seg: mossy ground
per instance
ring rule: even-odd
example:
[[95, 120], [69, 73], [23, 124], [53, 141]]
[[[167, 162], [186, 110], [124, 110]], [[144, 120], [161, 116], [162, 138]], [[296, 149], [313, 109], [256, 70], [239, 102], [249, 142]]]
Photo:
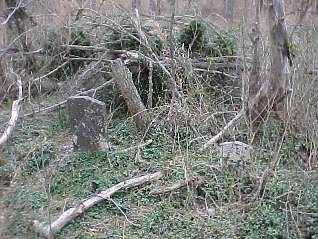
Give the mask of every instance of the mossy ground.
[[[139, 155], [136, 150], [121, 152], [115, 150], [91, 153], [72, 153], [69, 149], [69, 134], [62, 115], [30, 121], [26, 120], [10, 142], [6, 155], [11, 161], [0, 169], [11, 166], [17, 172], [12, 186], [5, 199], [5, 203], [8, 208], [6, 228], [3, 233], [3, 238], [39, 238], [32, 230], [30, 222], [34, 219], [47, 222], [57, 217], [61, 212], [96, 193], [126, 179], [161, 170], [164, 176], [160, 181], [127, 190], [114, 195], [113, 199], [90, 209], [67, 226], [58, 234], [56, 238], [83, 238], [87, 239], [108, 238], [169, 238], [173, 239], [202, 238], [297, 238], [302, 235], [306, 238], [318, 238], [318, 178], [316, 170], [308, 171], [303, 161], [306, 157], [306, 153], [301, 153], [302, 141], [287, 133], [283, 138], [280, 127], [267, 126], [261, 133], [257, 153], [251, 162], [240, 164], [219, 166], [219, 159], [213, 151], [199, 151], [202, 142], [192, 141], [195, 137], [185, 128], [172, 133], [151, 129], [145, 137], [136, 130], [131, 120], [120, 118], [113, 121], [109, 128], [109, 140], [119, 148], [126, 148], [140, 143], [142, 139], [152, 139], [153, 143], [140, 150]], [[282, 142], [279, 153], [280, 159], [279, 164], [269, 178], [264, 190], [256, 200], [248, 204], [243, 201], [243, 197], [252, 193], [259, 179], [272, 157], [277, 142]], [[201, 183], [189, 185], [170, 193], [155, 196], [148, 193], [159, 186], [167, 186], [189, 178]]]

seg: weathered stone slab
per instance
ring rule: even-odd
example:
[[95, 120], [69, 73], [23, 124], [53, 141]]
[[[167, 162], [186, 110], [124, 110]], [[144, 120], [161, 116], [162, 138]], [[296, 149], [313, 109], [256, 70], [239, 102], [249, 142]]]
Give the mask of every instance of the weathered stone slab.
[[104, 140], [105, 133], [106, 109], [105, 103], [88, 96], [75, 96], [73, 97], [69, 97], [67, 101], [67, 107], [69, 119], [69, 123], [73, 137], [74, 150], [79, 151], [94, 151], [102, 149], [102, 144]]
[[239, 141], [232, 141], [228, 142], [224, 142], [220, 144], [217, 146], [217, 150], [219, 155], [224, 163], [229, 164], [243, 164], [251, 160], [253, 152], [253, 148], [252, 146]]

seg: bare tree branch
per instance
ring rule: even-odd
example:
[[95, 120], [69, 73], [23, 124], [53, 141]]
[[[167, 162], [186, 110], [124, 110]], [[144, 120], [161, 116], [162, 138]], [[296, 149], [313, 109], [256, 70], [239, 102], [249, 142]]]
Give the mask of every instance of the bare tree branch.
[[156, 172], [156, 173], [144, 175], [145, 176], [136, 177], [122, 182], [115, 185], [110, 188], [105, 190], [94, 196], [81, 202], [75, 207], [69, 209], [62, 213], [62, 215], [53, 222], [51, 224], [47, 225], [36, 220], [33, 221], [33, 226], [36, 232], [37, 232], [43, 236], [48, 239], [53, 239], [56, 233], [60, 231], [69, 223], [74, 219], [85, 212], [88, 209], [101, 202], [105, 200], [109, 200], [112, 195], [122, 190], [138, 186], [145, 183], [160, 179], [162, 176], [161, 172]]
[[224, 134], [227, 130], [234, 126], [237, 121], [245, 114], [245, 109], [243, 109], [230, 121], [228, 123], [220, 132], [205, 143], [201, 149], [202, 150], [206, 149], [207, 148], [211, 145], [217, 142]]
[[[64, 107], [67, 102], [67, 100], [64, 100], [54, 105], [41, 109], [38, 110], [33, 112], [28, 113], [23, 115], [25, 117], [33, 116], [36, 113], [46, 113], [51, 112], [55, 110], [60, 108], [64, 108]], [[91, 93], [94, 92], [94, 93], [106, 87], [113, 85], [114, 81], [112, 80], [110, 80], [97, 87], [92, 89], [90, 89], [86, 91], [81, 92], [75, 95], [72, 96], [75, 96], [86, 95]]]
[[8, 139], [11, 135], [16, 125], [16, 123], [19, 117], [20, 110], [21, 108], [20, 103], [22, 99], [23, 93], [21, 77], [17, 74], [12, 71], [13, 72], [11, 73], [15, 75], [17, 79], [18, 93], [17, 100], [13, 101], [12, 108], [11, 117], [8, 123], [8, 126], [1, 136], [0, 139], [0, 147], [7, 142]]

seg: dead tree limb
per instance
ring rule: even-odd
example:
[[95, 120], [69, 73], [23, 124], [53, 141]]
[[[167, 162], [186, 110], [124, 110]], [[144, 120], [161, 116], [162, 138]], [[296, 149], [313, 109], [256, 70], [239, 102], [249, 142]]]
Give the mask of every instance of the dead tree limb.
[[171, 186], [158, 188], [151, 190], [149, 194], [152, 195], [158, 195], [167, 193], [178, 190], [179, 189], [188, 185], [192, 180], [184, 180], [180, 181], [172, 185]]
[[105, 200], [109, 200], [112, 195], [122, 190], [138, 186], [145, 183], [160, 179], [162, 176], [161, 172], [157, 172], [155, 173], [146, 175], [138, 177], [133, 178], [122, 182], [106, 190], [101, 192], [95, 196], [81, 202], [75, 207], [69, 209], [62, 213], [60, 217], [50, 224], [42, 223], [36, 220], [33, 221], [33, 226], [36, 232], [37, 232], [44, 237], [48, 239], [53, 239], [56, 234], [65, 226], [78, 216], [84, 213], [88, 209], [101, 202]]
[[[67, 102], [67, 100], [64, 100], [56, 104], [49, 106], [45, 108], [40, 109], [33, 112], [28, 113], [23, 115], [25, 117], [29, 117], [34, 115], [35, 114], [48, 113], [54, 111], [58, 109], [64, 108]], [[114, 81], [112, 80], [110, 80], [95, 88], [84, 91], [74, 95], [73, 96], [89, 95], [87, 94], [94, 93], [94, 95], [97, 91], [109, 86], [113, 85]]]
[[142, 101], [137, 89], [136, 88], [133, 81], [131, 72], [129, 70], [123, 63], [119, 58], [112, 63], [112, 72], [113, 78], [117, 87], [119, 91], [123, 97], [127, 105], [129, 111], [132, 116], [133, 117], [137, 127], [142, 130], [145, 129], [150, 121], [150, 118], [146, 110], [146, 108]]
[[11, 135], [16, 125], [16, 123], [18, 119], [21, 108], [21, 107], [20, 103], [23, 97], [22, 81], [21, 80], [20, 76], [15, 73], [11, 72], [16, 75], [17, 80], [18, 92], [17, 100], [14, 100], [12, 106], [11, 118], [10, 119], [8, 123], [8, 126], [1, 136], [0, 139], [0, 147], [7, 142], [8, 139]]
[[128, 152], [135, 149], [139, 150], [140, 149], [145, 147], [149, 145], [154, 141], [151, 140], [149, 140], [147, 141], [134, 146], [131, 146], [131, 147], [119, 150], [114, 151], [117, 153], [123, 153]]
[[237, 121], [245, 114], [245, 109], [243, 109], [230, 121], [229, 121], [227, 125], [217, 134], [205, 143], [201, 149], [202, 150], [203, 150], [207, 148], [218, 141], [224, 134], [227, 130], [234, 126]]

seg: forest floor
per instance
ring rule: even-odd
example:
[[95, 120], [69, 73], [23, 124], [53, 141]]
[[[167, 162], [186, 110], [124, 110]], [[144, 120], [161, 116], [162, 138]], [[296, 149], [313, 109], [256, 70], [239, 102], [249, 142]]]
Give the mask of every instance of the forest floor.
[[[108, 126], [109, 141], [116, 149], [92, 153], [73, 153], [64, 111], [60, 111], [44, 116], [20, 120], [3, 156], [8, 159], [8, 163], [0, 168], [2, 175], [9, 172], [14, 175], [10, 188], [0, 202], [2, 233], [2, 239], [22, 238], [31, 239], [41, 238], [33, 232], [30, 222], [35, 219], [45, 222], [51, 221], [68, 208], [89, 197], [126, 179], [159, 171], [163, 172], [163, 178], [159, 181], [121, 192], [113, 196], [112, 200], [98, 205], [90, 209], [70, 223], [58, 234], [56, 238], [169, 238], [173, 239], [202, 238], [318, 238], [318, 179], [317, 168], [308, 169], [306, 162], [307, 157], [302, 140], [283, 130], [282, 126], [274, 120], [262, 130], [259, 142], [254, 146], [257, 151], [250, 162], [222, 162], [213, 149], [202, 151], [198, 150], [204, 143], [187, 127], [169, 131], [154, 126], [145, 135], [138, 132], [131, 119], [124, 114], [116, 116]], [[279, 164], [270, 175], [260, 195], [254, 200], [245, 200], [251, 197], [262, 175], [272, 158], [278, 139], [282, 139], [279, 154]], [[188, 182], [185, 186], [165, 194], [151, 195], [151, 191], [160, 187], [167, 187], [183, 181]], [[132, 147], [150, 139], [152, 143], [144, 148], [125, 151], [116, 150]]]
[[0, 194], [0, 236], [2, 235], [1, 232], [5, 229], [6, 221], [6, 208], [4, 204], [4, 198], [6, 191], [7, 190], [3, 187], [1, 187]]

